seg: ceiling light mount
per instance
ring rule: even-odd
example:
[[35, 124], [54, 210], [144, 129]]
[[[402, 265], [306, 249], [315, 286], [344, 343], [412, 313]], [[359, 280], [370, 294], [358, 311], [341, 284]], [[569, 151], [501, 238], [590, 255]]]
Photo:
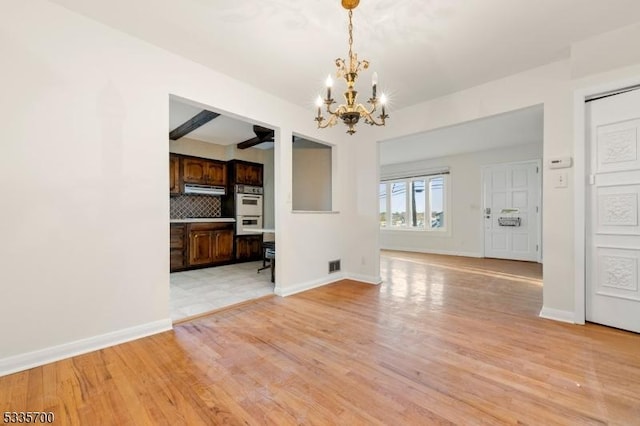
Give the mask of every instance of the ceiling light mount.
[[[377, 98], [377, 72], [372, 75], [372, 96], [367, 102], [369, 107], [357, 102], [357, 92], [355, 86], [359, 72], [368, 68], [370, 63], [366, 60], [358, 61], [357, 54], [353, 53], [353, 27], [352, 20], [353, 10], [359, 5], [359, 0], [341, 0], [342, 6], [348, 10], [349, 23], [348, 30], [349, 37], [348, 42], [349, 47], [348, 56], [348, 61], [341, 58], [336, 59], [335, 63], [337, 68], [336, 77], [345, 79], [347, 89], [344, 94], [345, 103], [332, 110], [332, 105], [337, 102], [331, 97], [333, 82], [330, 74], [326, 81], [327, 91], [325, 100], [318, 96], [316, 101], [317, 113], [315, 120], [318, 124], [318, 128], [324, 128], [334, 126], [339, 118], [348, 128], [347, 133], [351, 135], [356, 132], [355, 127], [361, 118], [369, 125], [384, 126], [387, 115], [385, 109], [386, 98], [384, 94]], [[326, 118], [322, 115], [322, 107], [323, 103], [330, 117]], [[382, 112], [377, 117], [373, 116], [379, 104]]]

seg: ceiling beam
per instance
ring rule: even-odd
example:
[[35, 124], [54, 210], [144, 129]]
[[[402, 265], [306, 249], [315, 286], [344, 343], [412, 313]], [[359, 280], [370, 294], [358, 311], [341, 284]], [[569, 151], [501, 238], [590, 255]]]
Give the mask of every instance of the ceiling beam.
[[274, 130], [263, 127], [262, 126], [254, 125], [253, 130], [256, 135], [256, 137], [244, 141], [237, 144], [237, 149], [247, 149], [260, 144], [264, 142], [272, 142], [274, 137]]
[[237, 148], [240, 149], [247, 149], [259, 144], [263, 143], [264, 141], [257, 137], [256, 137], [249, 139], [237, 144]]
[[206, 110], [204, 110], [199, 113], [176, 128], [169, 133], [169, 138], [172, 140], [177, 140], [219, 116], [220, 114]]
[[[237, 144], [237, 149], [247, 149], [265, 142], [274, 142], [274, 130], [266, 128], [256, 125], [254, 125], [254, 132], [257, 136]], [[294, 143], [301, 138], [297, 136], [292, 136], [292, 143]]]

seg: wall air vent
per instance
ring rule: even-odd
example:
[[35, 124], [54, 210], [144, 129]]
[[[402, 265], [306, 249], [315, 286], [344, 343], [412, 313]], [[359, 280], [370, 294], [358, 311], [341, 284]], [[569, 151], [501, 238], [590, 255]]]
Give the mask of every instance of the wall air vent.
[[340, 260], [332, 260], [334, 261], [329, 261], [329, 273], [332, 273], [340, 271], [341, 267]]

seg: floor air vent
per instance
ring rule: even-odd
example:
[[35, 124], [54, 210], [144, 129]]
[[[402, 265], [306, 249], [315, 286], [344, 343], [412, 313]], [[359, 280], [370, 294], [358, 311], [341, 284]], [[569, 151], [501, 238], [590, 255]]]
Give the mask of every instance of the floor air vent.
[[329, 273], [340, 271], [341, 267], [340, 262], [340, 260], [335, 260], [333, 261], [329, 261]]

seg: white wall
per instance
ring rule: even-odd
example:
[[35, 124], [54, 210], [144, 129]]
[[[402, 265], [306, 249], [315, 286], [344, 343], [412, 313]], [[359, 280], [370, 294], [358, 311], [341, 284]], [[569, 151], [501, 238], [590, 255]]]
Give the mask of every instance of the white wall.
[[450, 174], [448, 179], [450, 200], [448, 205], [449, 213], [448, 233], [396, 230], [380, 230], [380, 243], [382, 248], [398, 250], [480, 257], [483, 251], [483, 221], [481, 212], [482, 198], [481, 178], [482, 174], [482, 166], [486, 165], [518, 161], [542, 159], [542, 140], [538, 143], [488, 150], [465, 154], [400, 164], [389, 164], [381, 167], [381, 178], [404, 171], [419, 173], [424, 170], [450, 167]]
[[[0, 177], [5, 184], [3, 205], [12, 207], [0, 209], [1, 263], [0, 293], [3, 301], [0, 322], [13, 325], [0, 329], [0, 374], [170, 328], [168, 307], [169, 283], [167, 169], [169, 94], [215, 106], [217, 111], [259, 123], [270, 123], [277, 128], [275, 168], [277, 242], [279, 255], [277, 289], [281, 295], [334, 279], [326, 271], [326, 260], [346, 256], [340, 236], [345, 232], [350, 211], [321, 218], [291, 214], [291, 133], [315, 134], [309, 112], [237, 81], [42, 0], [4, 3], [0, 24], [0, 50], [8, 60], [0, 69], [4, 84], [0, 113], [5, 119], [0, 160]], [[340, 158], [349, 158], [342, 132], [330, 131], [318, 135], [337, 147]], [[371, 259], [365, 275], [377, 275], [376, 263]], [[338, 175], [346, 176], [346, 161], [338, 161]], [[306, 247], [313, 240], [313, 251], [300, 256], [300, 247]], [[346, 187], [339, 189], [338, 200], [353, 191]]]
[[266, 156], [265, 150], [254, 148], [250, 148], [242, 150], [237, 149], [235, 145], [226, 146], [183, 137], [178, 140], [169, 140], [169, 152], [186, 155], [190, 155], [205, 158], [227, 161], [234, 159], [242, 160], [264, 164]]
[[205, 142], [184, 137], [178, 140], [169, 140], [169, 152], [179, 154], [187, 155], [224, 161], [226, 160], [226, 147], [221, 145]]
[[272, 229], [275, 228], [275, 185], [274, 178], [275, 174], [274, 165], [274, 149], [264, 151], [263, 187], [264, 193], [263, 209], [264, 213], [263, 222], [263, 227]]
[[332, 193], [332, 150], [329, 148], [299, 148], [294, 144], [292, 152], [293, 168], [293, 201], [292, 206], [294, 210], [303, 211], [331, 211]]
[[615, 69], [619, 69], [640, 63], [640, 52], [638, 45], [640, 38], [640, 22], [636, 24], [617, 29], [573, 44], [571, 50], [572, 78], [577, 79]]

